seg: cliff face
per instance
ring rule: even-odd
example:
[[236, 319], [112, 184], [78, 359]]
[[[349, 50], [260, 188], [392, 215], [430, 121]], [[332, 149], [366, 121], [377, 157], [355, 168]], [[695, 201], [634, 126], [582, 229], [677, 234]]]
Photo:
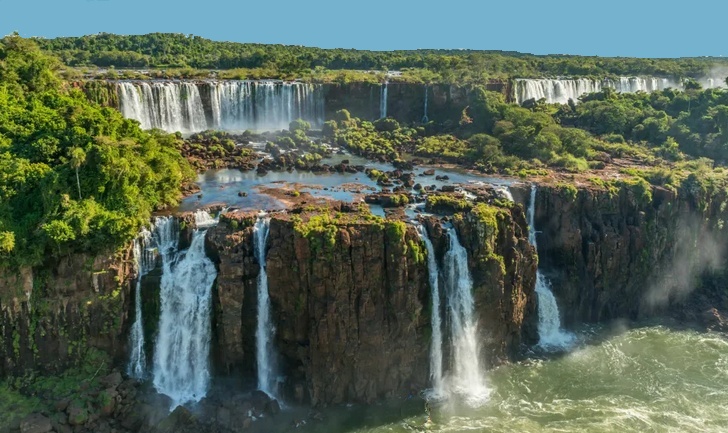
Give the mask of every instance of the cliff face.
[[536, 325], [538, 320], [536, 308], [535, 283], [538, 260], [534, 248], [528, 243], [528, 228], [522, 208], [518, 205], [508, 209], [500, 208], [490, 216], [484, 216], [478, 206], [463, 218], [455, 218], [454, 224], [463, 240], [463, 244], [469, 253], [468, 257], [474, 282], [474, 292], [476, 296], [476, 307], [480, 317], [479, 323], [484, 333], [484, 341], [489, 342], [487, 356], [491, 357], [492, 362], [502, 362], [513, 358], [522, 344], [535, 344], [538, 340]]
[[[471, 90], [469, 86], [462, 86], [439, 84], [425, 85], [421, 84], [389, 83], [387, 87], [387, 116], [406, 123], [419, 123], [425, 121], [425, 100], [427, 96], [427, 120], [458, 123], [463, 109], [469, 105]], [[353, 116], [365, 119], [374, 120], [380, 118], [380, 105], [382, 88], [381, 84], [356, 83], [346, 84], [324, 84], [324, 100], [326, 119], [332, 118], [335, 112], [341, 109], [348, 109]], [[506, 94], [508, 85], [504, 82], [494, 82], [486, 85], [487, 89]]]
[[[720, 308], [728, 307], [725, 291], [716, 284], [722, 277], [728, 240], [723, 224], [727, 216], [725, 210], [725, 192], [709, 192], [697, 185], [676, 192], [642, 185], [624, 185], [608, 188], [593, 187], [576, 189], [558, 185], [540, 187], [536, 202], [536, 222], [541, 269], [551, 280], [553, 290], [559, 302], [566, 325], [582, 322], [597, 322], [620, 318], [634, 319], [677, 309], [685, 319], [694, 312], [685, 312], [685, 307], [698, 301]], [[519, 196], [528, 197], [524, 190]]]
[[93, 348], [105, 351], [119, 360], [125, 359], [126, 337], [130, 321], [128, 312], [134, 309], [129, 305], [132, 298], [129, 282], [133, 272], [130, 257], [122, 257], [73, 255], [45, 268], [25, 268], [18, 271], [6, 269], [0, 272], [0, 375], [19, 374], [31, 369], [53, 372], [66, 368], [83, 357], [88, 349]]
[[[429, 385], [429, 359], [431, 303], [425, 249], [414, 227], [401, 222], [370, 220], [345, 213], [341, 216], [329, 218], [326, 213], [310, 215], [274, 214], [271, 219], [267, 255], [268, 279], [280, 369], [286, 376], [286, 387], [291, 399], [310, 401], [313, 405], [346, 402], [368, 402], [425, 388]], [[474, 213], [458, 217], [455, 222], [463, 244], [468, 251], [483, 339], [481, 357], [491, 364], [514, 356], [520, 344], [535, 341], [534, 312], [535, 255], [527, 240], [525, 221], [520, 207], [495, 212], [492, 220], [485, 220]], [[217, 361], [222, 370], [252, 375], [255, 370], [255, 327], [258, 265], [253, 252], [252, 215], [230, 214], [208, 233], [208, 252], [219, 265], [216, 311]], [[426, 221], [441, 261], [447, 241], [440, 223], [434, 218]]]

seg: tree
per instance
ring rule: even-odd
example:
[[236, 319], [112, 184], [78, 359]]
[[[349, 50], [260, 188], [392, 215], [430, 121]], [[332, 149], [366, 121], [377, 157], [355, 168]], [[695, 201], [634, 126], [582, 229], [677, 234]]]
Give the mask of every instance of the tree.
[[81, 186], [80, 185], [79, 168], [86, 162], [86, 154], [82, 148], [78, 147], [75, 147], [70, 149], [70, 161], [71, 165], [75, 170], [79, 199], [82, 200]]
[[304, 132], [309, 131], [311, 127], [310, 123], [299, 118], [300, 119], [293, 120], [289, 125], [289, 130], [290, 132], [294, 132], [300, 130]]

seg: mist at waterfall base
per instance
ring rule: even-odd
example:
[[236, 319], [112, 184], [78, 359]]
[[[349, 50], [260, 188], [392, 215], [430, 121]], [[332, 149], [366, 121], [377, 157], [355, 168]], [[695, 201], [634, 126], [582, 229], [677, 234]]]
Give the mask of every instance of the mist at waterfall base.
[[648, 287], [642, 300], [641, 308], [647, 312], [652, 312], [663, 309], [676, 301], [682, 301], [699, 286], [701, 277], [706, 274], [723, 271], [726, 258], [725, 237], [720, 230], [714, 230], [705, 226], [704, 222], [699, 216], [685, 216], [675, 223], [677, 230], [676, 240], [673, 246], [674, 251], [671, 255], [670, 261], [657, 268], [652, 279], [653, 283]]

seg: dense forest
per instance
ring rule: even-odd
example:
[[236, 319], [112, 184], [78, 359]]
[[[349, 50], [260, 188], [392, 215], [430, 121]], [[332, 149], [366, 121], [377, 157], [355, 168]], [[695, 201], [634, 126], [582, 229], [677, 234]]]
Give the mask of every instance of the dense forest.
[[536, 173], [542, 169], [556, 169], [574, 173], [592, 171], [597, 173], [615, 159], [624, 159], [640, 167], [623, 170], [626, 174], [639, 176], [656, 185], [676, 186], [693, 171], [711, 171], [715, 161], [722, 166], [728, 159], [728, 92], [717, 89], [702, 90], [698, 87], [684, 91], [670, 89], [653, 93], [619, 94], [610, 89], [583, 97], [580, 104], [559, 105], [536, 102], [527, 107], [506, 103], [502, 94], [478, 89], [456, 125], [438, 125], [433, 122], [415, 127], [400, 124], [393, 119], [383, 119], [373, 122], [352, 118], [344, 110], [325, 124], [323, 132], [338, 144], [364, 155], [395, 159], [406, 153], [446, 160], [467, 165], [485, 172], [498, 172], [510, 175]]
[[325, 49], [297, 46], [226, 42], [219, 42], [192, 35], [159, 33], [127, 36], [102, 33], [95, 35], [36, 40], [42, 48], [56, 55], [67, 65], [76, 67], [89, 66], [124, 68], [174, 68], [263, 70], [270, 79], [288, 75], [305, 76], [315, 69], [338, 70], [372, 70], [377, 71], [411, 69], [425, 70], [433, 74], [430, 79], [445, 82], [482, 82], [486, 80], [512, 77], [648, 75], [678, 77], [699, 77], [705, 74], [718, 62], [726, 63], [721, 59], [709, 58], [655, 59], [586, 57], [580, 56], [552, 55], [539, 56], [514, 52], [457, 50], [372, 51], [348, 49]]
[[162, 206], [175, 204], [180, 197], [180, 186], [194, 174], [179, 152], [179, 142], [175, 136], [156, 131], [143, 132], [135, 121], [124, 119], [118, 111], [93, 104], [79, 90], [70, 90], [55, 74], [59, 61], [42, 53], [34, 42], [14, 35], [0, 39], [0, 261], [4, 264], [36, 264], [48, 257], [59, 256], [72, 251], [97, 251], [126, 243], [137, 234], [140, 226], [148, 220], [153, 210]]

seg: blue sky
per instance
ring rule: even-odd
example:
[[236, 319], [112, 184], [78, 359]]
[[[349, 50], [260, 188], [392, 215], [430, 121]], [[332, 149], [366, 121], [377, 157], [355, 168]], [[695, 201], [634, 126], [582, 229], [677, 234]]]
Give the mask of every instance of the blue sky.
[[347, 0], [270, 1], [228, 0], [0, 0], [0, 35], [16, 31], [25, 36], [73, 36], [103, 32], [126, 34], [140, 34], [152, 32], [173, 32], [198, 35], [212, 39], [245, 42], [296, 44], [329, 48], [351, 48], [381, 50], [427, 48], [460, 48], [509, 50], [542, 54], [554, 53], [611, 56], [664, 57], [728, 55], [728, 45], [724, 33], [728, 16], [728, 3], [720, 0], [663, 1], [645, 0], [615, 0], [598, 2], [591, 0], [509, 0], [470, 0], [422, 1], [374, 0], [357, 1]]

